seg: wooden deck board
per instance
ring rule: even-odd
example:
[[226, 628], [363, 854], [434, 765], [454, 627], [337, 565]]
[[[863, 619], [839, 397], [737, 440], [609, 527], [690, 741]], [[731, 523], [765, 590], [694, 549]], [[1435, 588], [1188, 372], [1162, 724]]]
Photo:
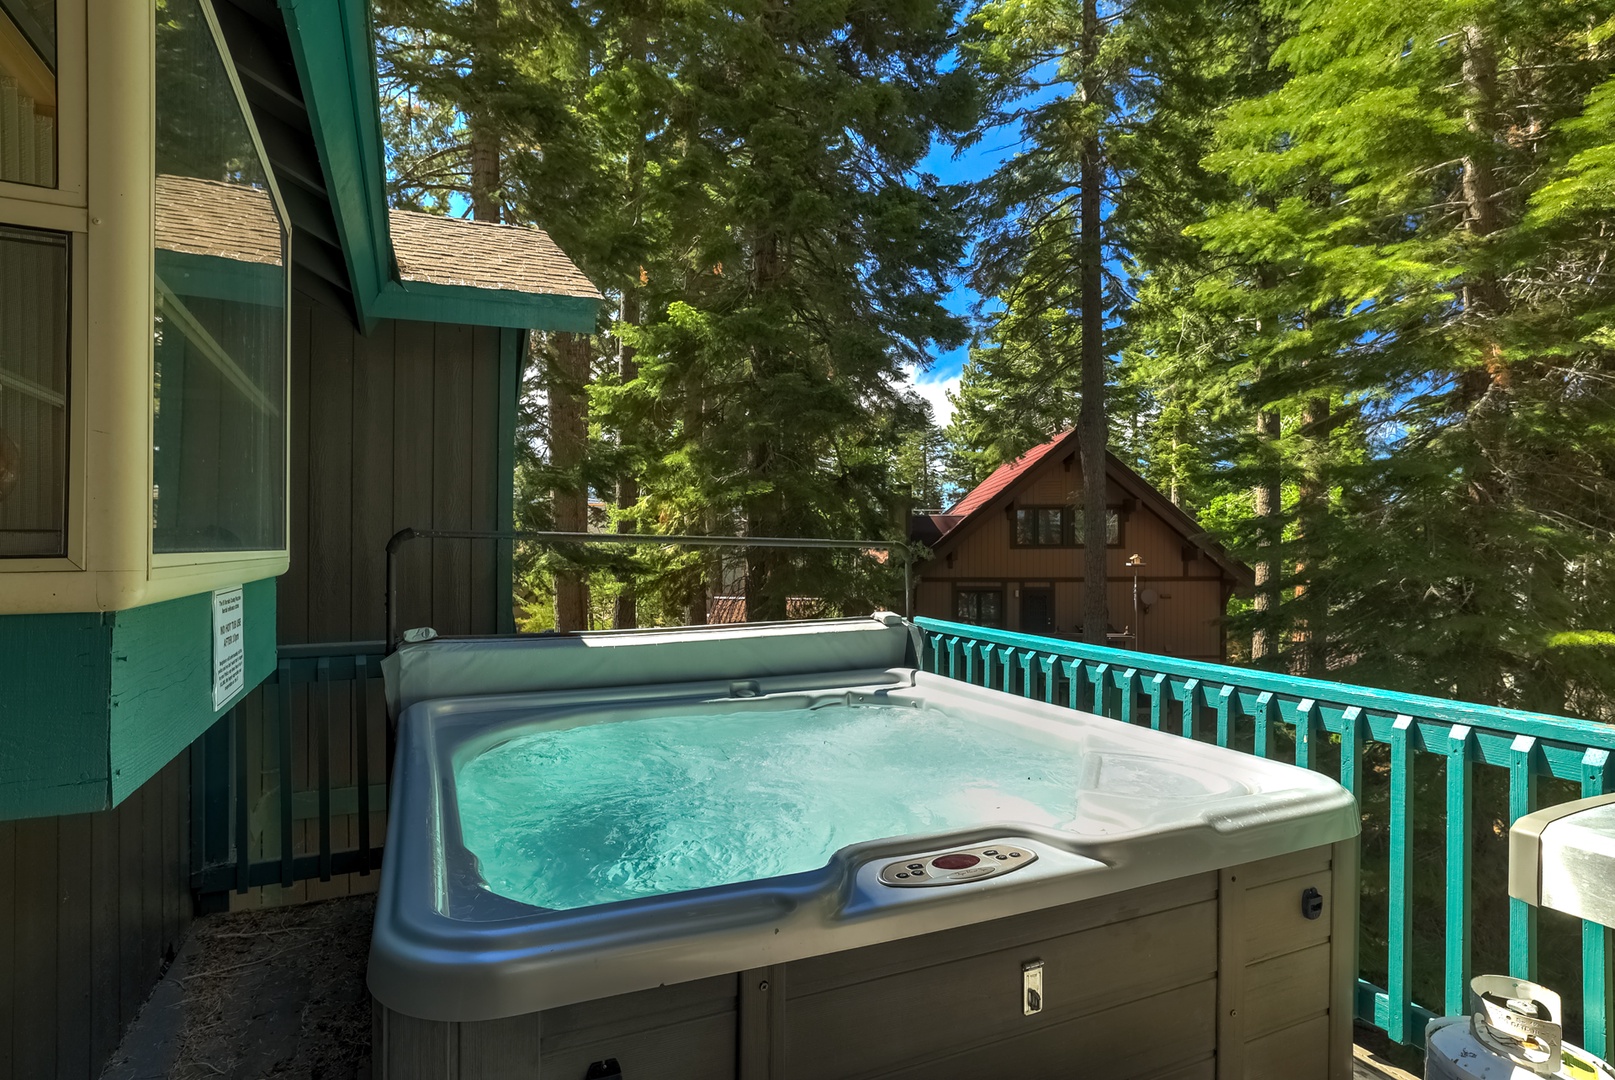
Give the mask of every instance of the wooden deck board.
[[1354, 1045], [1353, 1075], [1355, 1080], [1419, 1080], [1415, 1074], [1396, 1067], [1366, 1048]]

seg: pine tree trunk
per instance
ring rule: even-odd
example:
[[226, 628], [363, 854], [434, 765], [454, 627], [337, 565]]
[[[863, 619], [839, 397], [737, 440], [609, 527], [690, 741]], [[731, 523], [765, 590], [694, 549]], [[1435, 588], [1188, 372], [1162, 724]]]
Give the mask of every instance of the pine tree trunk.
[[[786, 589], [779, 565], [781, 555], [777, 549], [747, 549], [745, 586], [746, 616], [749, 621], [781, 620], [787, 617]], [[778, 466], [775, 446], [765, 440], [751, 446], [749, 466], [754, 480], [765, 489], [747, 500], [745, 510], [746, 536], [779, 536], [784, 510], [780, 494], [773, 486], [774, 474]], [[780, 286], [786, 278], [786, 267], [778, 236], [771, 230], [753, 239], [752, 250], [755, 285], [759, 296], [765, 296]], [[756, 347], [752, 353], [752, 379], [764, 384], [772, 376], [775, 366], [771, 352], [767, 347]]]
[[1257, 416], [1258, 451], [1263, 475], [1254, 490], [1255, 514], [1257, 521], [1259, 547], [1265, 549], [1254, 566], [1255, 588], [1254, 607], [1258, 617], [1252, 640], [1252, 660], [1259, 663], [1269, 660], [1276, 652], [1273, 626], [1279, 605], [1277, 567], [1274, 556], [1265, 550], [1275, 546], [1276, 534], [1280, 526], [1281, 494], [1276, 445], [1281, 427], [1281, 417], [1278, 409], [1262, 409]]
[[1297, 562], [1295, 596], [1305, 614], [1296, 621], [1297, 674], [1323, 678], [1325, 671], [1325, 640], [1322, 630], [1322, 609], [1315, 597], [1307, 596], [1309, 564], [1307, 560], [1323, 541], [1327, 526], [1328, 482], [1326, 473], [1330, 403], [1327, 397], [1311, 397], [1304, 403], [1301, 419], [1301, 429], [1306, 447], [1306, 458], [1300, 471], [1297, 513], [1298, 538], [1304, 554]]
[[[490, 120], [489, 111], [484, 107], [473, 106], [467, 113], [470, 132], [470, 200], [474, 220], [498, 223], [502, 220], [501, 179], [501, 141]], [[478, 85], [477, 56], [493, 56], [498, 28], [498, 0], [477, 0], [473, 14], [479, 46], [473, 52], [472, 86]]]
[[[559, 531], [587, 532], [587, 487], [581, 474], [587, 441], [586, 387], [589, 374], [591, 347], [589, 335], [557, 333], [547, 390], [549, 403], [551, 463], [559, 478], [552, 495], [555, 528]], [[588, 582], [582, 572], [568, 569], [554, 575], [556, 630], [577, 631], [588, 628]]]
[[[1081, 399], [1077, 427], [1083, 487], [1084, 586], [1083, 637], [1088, 643], [1105, 644], [1108, 625], [1107, 431], [1106, 404], [1106, 359], [1104, 351], [1102, 208], [1103, 163], [1097, 126], [1083, 135], [1080, 160], [1079, 241], [1081, 304]], [[1084, 0], [1081, 48], [1083, 71], [1081, 90], [1085, 101], [1094, 102], [1099, 96], [1097, 61], [1100, 31], [1096, 0]]]
[[[615, 605], [613, 624], [616, 629], [632, 629], [638, 626], [636, 585], [632, 573], [619, 573], [620, 590]], [[637, 479], [630, 466], [617, 477], [616, 504], [619, 513], [617, 532], [635, 532], [635, 522], [621, 515], [638, 503], [639, 493]], [[638, 368], [633, 347], [622, 342], [619, 346], [619, 374], [621, 382], [625, 386], [638, 376]], [[620, 307], [620, 319], [626, 326], [637, 326], [639, 309], [638, 298], [629, 288], [624, 291]]]

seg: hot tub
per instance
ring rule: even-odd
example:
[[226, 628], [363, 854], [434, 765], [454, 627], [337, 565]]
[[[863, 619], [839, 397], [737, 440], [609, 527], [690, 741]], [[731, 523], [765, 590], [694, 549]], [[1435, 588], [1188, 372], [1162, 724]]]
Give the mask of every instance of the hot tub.
[[924, 673], [911, 626], [885, 614], [866, 619], [511, 639], [446, 639], [406, 645], [385, 662], [390, 709], [401, 719], [391, 810], [368, 976], [377, 1007], [376, 1071], [385, 1078], [746, 1078], [1066, 1075], [1077, 1062], [1105, 1077], [1348, 1076], [1355, 953], [1356, 805], [1339, 785], [1307, 771]]

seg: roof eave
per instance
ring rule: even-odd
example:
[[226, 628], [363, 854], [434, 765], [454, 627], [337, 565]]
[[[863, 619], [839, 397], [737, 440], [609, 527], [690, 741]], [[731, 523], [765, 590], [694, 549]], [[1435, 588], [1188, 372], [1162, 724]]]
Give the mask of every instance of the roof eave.
[[352, 290], [359, 323], [367, 333], [383, 318], [587, 333], [593, 332], [602, 299], [401, 281], [392, 242], [385, 193], [385, 154], [379, 119], [379, 92], [374, 61], [374, 36], [368, 4], [358, 0], [279, 0]]

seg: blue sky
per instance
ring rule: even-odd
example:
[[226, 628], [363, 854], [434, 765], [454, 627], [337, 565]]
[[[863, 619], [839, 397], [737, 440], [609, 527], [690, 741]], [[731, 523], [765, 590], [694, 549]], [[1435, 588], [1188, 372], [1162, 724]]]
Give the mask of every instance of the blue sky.
[[[1006, 132], [997, 138], [990, 137], [955, 157], [951, 146], [936, 146], [924, 161], [921, 167], [947, 184], [982, 180], [1016, 149]], [[931, 405], [937, 424], [946, 425], [951, 410], [945, 394], [957, 386], [959, 374], [967, 355], [966, 347], [935, 353], [929, 370], [914, 373], [915, 388]], [[946, 302], [950, 310], [967, 317], [979, 296], [965, 284], [959, 281], [949, 295]]]

